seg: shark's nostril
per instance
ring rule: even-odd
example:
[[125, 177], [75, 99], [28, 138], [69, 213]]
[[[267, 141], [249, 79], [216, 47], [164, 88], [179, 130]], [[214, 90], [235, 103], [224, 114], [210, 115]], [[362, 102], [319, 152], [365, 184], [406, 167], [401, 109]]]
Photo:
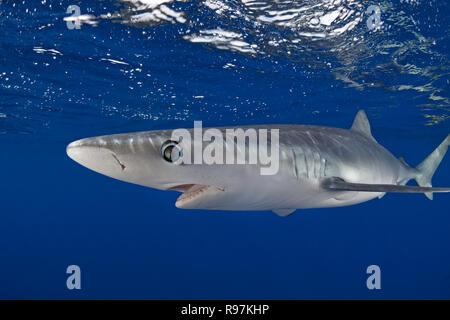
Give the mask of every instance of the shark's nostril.
[[122, 170], [125, 170], [126, 166], [122, 163], [114, 153], [111, 154], [112, 156], [117, 162], [120, 166]]
[[66, 149], [67, 155], [76, 162], [92, 170], [110, 177], [133, 182], [139, 180], [133, 176], [134, 172], [132, 169], [134, 164], [132, 160], [129, 159], [122, 148], [123, 145], [118, 145], [113, 142], [113, 139], [106, 140], [101, 137], [95, 137], [78, 140], [69, 144]]

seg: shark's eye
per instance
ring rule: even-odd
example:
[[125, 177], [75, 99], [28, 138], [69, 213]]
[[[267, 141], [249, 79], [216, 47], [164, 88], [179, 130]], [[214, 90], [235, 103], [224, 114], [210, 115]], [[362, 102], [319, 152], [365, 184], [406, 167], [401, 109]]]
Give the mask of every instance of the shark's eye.
[[182, 156], [182, 150], [181, 148], [176, 141], [168, 140], [162, 146], [162, 150], [161, 148], [163, 158], [167, 161], [173, 163], [177, 163], [175, 162], [179, 161]]

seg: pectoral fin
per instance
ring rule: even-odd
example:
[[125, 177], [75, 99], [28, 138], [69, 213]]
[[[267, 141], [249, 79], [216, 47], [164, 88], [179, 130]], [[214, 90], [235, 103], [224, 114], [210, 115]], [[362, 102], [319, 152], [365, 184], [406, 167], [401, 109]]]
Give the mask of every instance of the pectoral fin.
[[439, 192], [450, 192], [450, 188], [421, 187], [419, 186], [396, 185], [384, 184], [373, 184], [353, 183], [347, 182], [340, 178], [336, 177], [332, 177], [324, 180], [321, 185], [325, 189], [335, 191], [348, 191], [371, 192], [377, 192], [412, 193], [416, 193]]

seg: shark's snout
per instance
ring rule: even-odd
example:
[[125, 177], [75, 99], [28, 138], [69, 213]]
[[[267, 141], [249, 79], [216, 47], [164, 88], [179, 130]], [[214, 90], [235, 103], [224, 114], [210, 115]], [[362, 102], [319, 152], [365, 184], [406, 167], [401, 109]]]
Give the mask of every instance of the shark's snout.
[[67, 145], [66, 150], [67, 155], [73, 160], [77, 162], [80, 157], [80, 152], [82, 149], [82, 141], [84, 140], [77, 140]]
[[126, 169], [126, 166], [112, 150], [96, 138], [88, 138], [75, 141], [69, 144], [66, 148], [66, 152], [69, 157], [76, 162], [94, 171], [101, 173], [105, 175], [114, 177], [122, 171]]

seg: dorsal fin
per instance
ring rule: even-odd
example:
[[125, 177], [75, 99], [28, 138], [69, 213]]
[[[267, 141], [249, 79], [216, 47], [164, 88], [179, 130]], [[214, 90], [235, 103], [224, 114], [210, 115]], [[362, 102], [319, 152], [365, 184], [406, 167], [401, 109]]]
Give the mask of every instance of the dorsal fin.
[[356, 131], [363, 134], [368, 137], [375, 141], [371, 133], [370, 123], [369, 122], [366, 114], [364, 110], [359, 110], [353, 122], [352, 126], [350, 130]]
[[400, 157], [399, 160], [405, 167], [409, 168], [410, 167], [406, 162], [403, 157]]

